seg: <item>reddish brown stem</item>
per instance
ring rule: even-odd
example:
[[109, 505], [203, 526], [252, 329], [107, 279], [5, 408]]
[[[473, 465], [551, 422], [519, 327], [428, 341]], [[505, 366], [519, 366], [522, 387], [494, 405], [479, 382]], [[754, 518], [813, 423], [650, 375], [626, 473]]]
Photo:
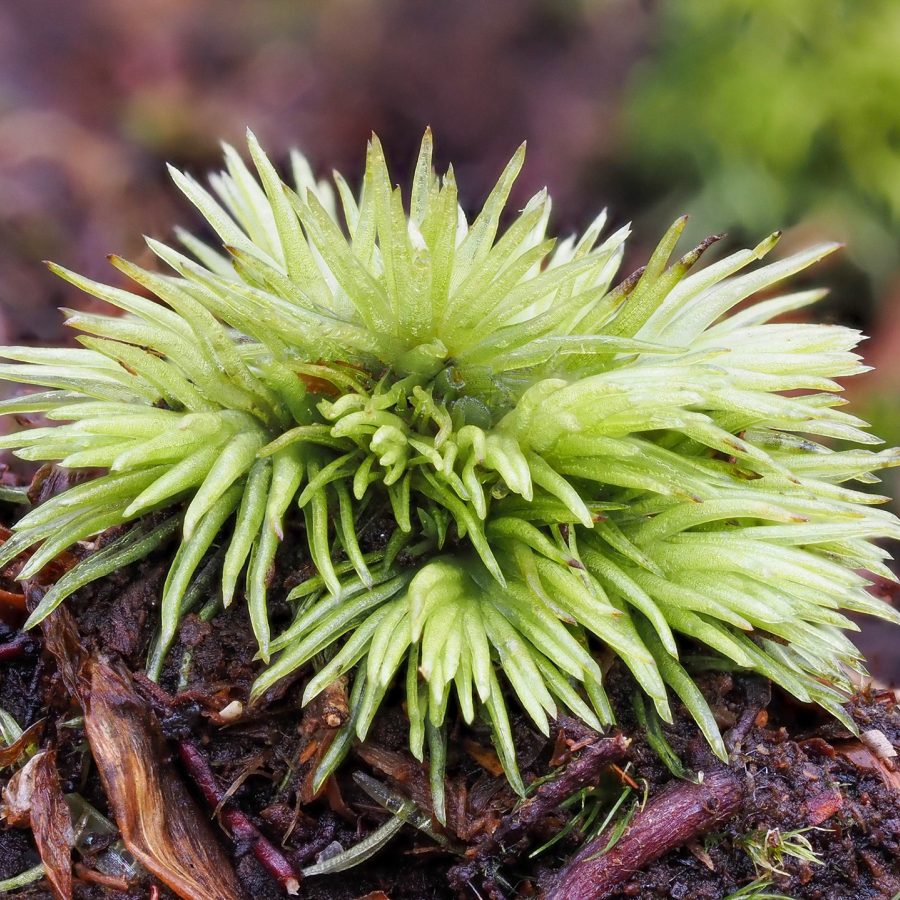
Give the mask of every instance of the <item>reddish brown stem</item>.
[[596, 784], [603, 770], [614, 762], [620, 761], [625, 757], [630, 741], [619, 733], [608, 738], [599, 739], [583, 748], [577, 758], [571, 761], [559, 776], [540, 785], [533, 794], [504, 819], [492, 835], [492, 841], [498, 847], [509, 847], [525, 836], [528, 830], [550, 814], [570, 796], [588, 785]]
[[17, 613], [26, 613], [25, 595], [20, 592], [12, 592], [4, 589], [0, 589], [0, 608], [6, 608]]
[[22, 658], [28, 655], [37, 647], [34, 638], [29, 634], [23, 633], [18, 634], [13, 638], [5, 643], [0, 644], [0, 662], [10, 661]]
[[[520, 855], [528, 844], [531, 831], [558, 808], [562, 802], [582, 788], [597, 783], [603, 771], [613, 763], [625, 759], [630, 741], [621, 734], [603, 738], [580, 724], [572, 722], [572, 730], [582, 738], [578, 743], [580, 753], [554, 778], [540, 785], [534, 793], [503, 818], [493, 833], [480, 844], [474, 858], [451, 869], [449, 875], [450, 883], [460, 890], [492, 868], [495, 861], [511, 860]], [[566, 722], [563, 727], [567, 736], [570, 732], [570, 726]]]
[[564, 900], [577, 897], [581, 900], [602, 900], [613, 895], [624, 881], [649, 863], [726, 821], [736, 813], [744, 797], [744, 786], [734, 773], [723, 767], [705, 773], [704, 781], [699, 784], [683, 781], [672, 783], [641, 812], [637, 814], [623, 837], [607, 853], [603, 852], [609, 841], [609, 834], [605, 833], [581, 850], [557, 878], [554, 888], [548, 894], [548, 900]]
[[223, 801], [225, 792], [221, 789], [207, 760], [197, 746], [188, 741], [179, 741], [178, 748], [181, 762], [199, 789], [208, 805], [214, 809], [220, 806], [219, 819], [234, 841], [248, 845], [255, 858], [282, 886], [290, 894], [298, 894], [301, 877], [283, 854], [264, 836], [244, 813]]
[[81, 863], [76, 862], [74, 866], [75, 875], [82, 881], [108, 888], [114, 891], [125, 893], [129, 891], [129, 884], [126, 879], [109, 875], [88, 867]]

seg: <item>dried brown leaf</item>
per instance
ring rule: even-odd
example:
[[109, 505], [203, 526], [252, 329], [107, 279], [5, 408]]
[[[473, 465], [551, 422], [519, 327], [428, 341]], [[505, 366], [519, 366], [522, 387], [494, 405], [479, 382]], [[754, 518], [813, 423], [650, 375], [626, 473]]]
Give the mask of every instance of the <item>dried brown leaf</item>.
[[843, 808], [843, 796], [838, 788], [830, 788], [810, 798], [806, 803], [807, 814], [806, 819], [807, 824], [813, 827], [817, 827]]
[[136, 859], [184, 900], [237, 900], [243, 896], [231, 863], [216, 838], [207, 819], [170, 765], [166, 763], [167, 749], [156, 717], [135, 691], [128, 675], [101, 661], [91, 660], [86, 670], [90, 683], [90, 695], [85, 707], [85, 725], [88, 738], [113, 814], [127, 847]]
[[22, 733], [15, 741], [8, 745], [0, 748], [0, 769], [13, 765], [18, 762], [28, 747], [35, 743], [43, 729], [46, 720], [42, 719], [33, 724]]
[[31, 825], [39, 853], [55, 897], [59, 900], [72, 900], [72, 872], [71, 849], [75, 845], [69, 810], [61, 790], [55, 762], [55, 751], [39, 751], [24, 767], [13, 775], [3, 792], [3, 814], [10, 825]]
[[[64, 607], [60, 607], [41, 621], [45, 649], [50, 652], [55, 659], [61, 677], [67, 691], [72, 697], [79, 698], [86, 692], [87, 686], [81, 676], [81, 671], [87, 658], [87, 652], [83, 646], [76, 622], [69, 610]], [[48, 589], [34, 581], [25, 582], [25, 593], [29, 612], [34, 611]]]
[[30, 763], [13, 775], [3, 789], [2, 796], [3, 803], [0, 807], [0, 814], [6, 821], [8, 825], [19, 827], [30, 827], [30, 815], [31, 799], [33, 792], [33, 771]]
[[886, 786], [900, 792], [900, 772], [895, 768], [891, 759], [884, 760], [875, 755], [870, 748], [864, 745], [861, 741], [853, 739], [834, 744], [835, 750], [856, 767], [859, 771], [877, 774]]

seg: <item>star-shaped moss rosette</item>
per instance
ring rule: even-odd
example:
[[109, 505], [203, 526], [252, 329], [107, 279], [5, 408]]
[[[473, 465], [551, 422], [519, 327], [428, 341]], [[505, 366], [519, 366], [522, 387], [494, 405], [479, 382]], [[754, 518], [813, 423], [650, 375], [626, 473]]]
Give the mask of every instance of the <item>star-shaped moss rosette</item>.
[[[841, 689], [861, 658], [843, 631], [856, 628], [840, 610], [861, 611], [899, 622], [897, 613], [867, 593], [865, 571], [891, 579], [878, 538], [900, 536], [900, 521], [876, 507], [884, 498], [845, 485], [900, 461], [897, 450], [831, 450], [820, 438], [876, 445], [860, 420], [842, 411], [837, 378], [865, 371], [853, 349], [861, 335], [841, 326], [770, 322], [819, 299], [819, 290], [773, 295], [773, 287], [836, 249], [826, 244], [759, 267], [777, 237], [694, 271], [709, 241], [670, 263], [684, 220], [673, 224], [644, 268], [612, 288], [628, 229], [601, 240], [602, 214], [580, 238], [548, 239], [549, 197], [540, 191], [502, 233], [498, 224], [525, 153], [518, 150], [472, 223], [461, 212], [453, 172], [433, 173], [431, 133], [425, 134], [406, 209], [373, 137], [359, 197], [335, 174], [336, 194], [295, 154], [292, 187], [284, 184], [252, 135], [248, 139], [255, 175], [231, 147], [210, 191], [177, 170], [172, 176], [222, 241], [221, 251], [180, 232], [184, 252], [148, 241], [171, 272], [159, 275], [113, 256], [114, 265], [156, 299], [93, 282], [55, 266], [61, 276], [125, 314], [65, 313], [84, 349], [5, 348], [0, 377], [49, 389], [3, 403], [4, 413], [39, 413], [62, 424], [20, 431], [1, 442], [24, 458], [106, 471], [40, 505], [21, 519], [0, 553], [1, 562], [36, 547], [20, 576], [29, 579], [68, 545], [127, 522], [131, 529], [72, 568], [46, 595], [27, 623], [33, 626], [76, 589], [180, 536], [162, 596], [160, 634], [149, 668], [156, 674], [179, 625], [191, 579], [213, 547], [221, 544], [223, 603], [244, 594], [265, 668], [254, 688], [254, 697], [301, 666], [310, 666], [305, 703], [341, 674], [352, 673], [351, 718], [320, 767], [320, 783], [356, 736], [363, 738], [389, 687], [404, 685], [412, 752], [441, 773], [448, 705], [455, 703], [464, 720], [487, 719], [510, 782], [520, 790], [505, 696], [513, 696], [543, 733], [562, 707], [597, 729], [614, 719], [602, 685], [604, 664], [618, 654], [663, 719], [671, 722], [670, 692], [680, 697], [719, 756], [726, 754], [712, 714], [679, 658], [678, 634], [691, 639], [728, 664], [755, 671], [844, 719]], [[286, 520], [301, 516], [316, 575], [290, 591], [294, 622], [271, 636], [266, 591]], [[357, 537], [362, 523], [387, 516], [395, 527], [384, 548], [364, 554]]]

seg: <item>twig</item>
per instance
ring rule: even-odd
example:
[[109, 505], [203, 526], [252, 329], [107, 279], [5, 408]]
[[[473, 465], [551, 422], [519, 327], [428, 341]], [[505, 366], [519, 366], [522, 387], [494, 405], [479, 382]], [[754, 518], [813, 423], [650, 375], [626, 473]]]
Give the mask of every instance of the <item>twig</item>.
[[[527, 844], [530, 830], [551, 814], [569, 797], [586, 786], [597, 783], [603, 770], [613, 763], [622, 760], [626, 755], [630, 741], [620, 733], [604, 739], [579, 724], [578, 733], [582, 739], [576, 743], [581, 752], [558, 776], [541, 784], [534, 793], [503, 818], [493, 833], [480, 844], [474, 857], [470, 862], [455, 867], [448, 873], [452, 884], [462, 889], [480, 872], [495, 868], [493, 864], [496, 860], [511, 859], [519, 855]], [[593, 740], [589, 742], [585, 732], [592, 736]]]
[[571, 762], [559, 776], [540, 785], [533, 794], [503, 819], [490, 838], [499, 849], [510, 847], [526, 836], [529, 829], [556, 810], [562, 802], [579, 790], [597, 782], [602, 771], [608, 766], [625, 758], [630, 741], [620, 733], [610, 737], [600, 739], [582, 749], [578, 757]]
[[76, 862], [74, 866], [75, 875], [82, 881], [108, 888], [114, 891], [125, 893], [129, 891], [129, 884], [126, 879], [106, 874], [94, 869], [88, 867], [81, 863]]
[[299, 875], [284, 855], [264, 836], [244, 813], [225, 802], [225, 793], [218, 784], [214, 774], [202, 752], [192, 742], [184, 740], [177, 743], [181, 762], [199, 789], [210, 808], [221, 806], [219, 813], [220, 821], [235, 841], [245, 843], [258, 861], [282, 886], [288, 894], [298, 894], [300, 883]]
[[10, 640], [0, 645], [0, 662], [6, 662], [22, 658], [31, 654], [37, 647], [36, 641], [32, 635], [24, 632], [21, 632]]
[[640, 869], [672, 850], [698, 837], [733, 816], [741, 805], [745, 790], [741, 781], [728, 768], [720, 767], [706, 773], [704, 780], [699, 784], [683, 781], [674, 782], [634, 817], [628, 830], [613, 848], [604, 853], [610, 837], [606, 832], [582, 849], [559, 875], [553, 888], [548, 894], [548, 900], [563, 900], [576, 897], [580, 900], [601, 900], [616, 893], [619, 885]]
[[20, 592], [14, 592], [3, 589], [0, 589], [0, 610], [8, 610], [18, 614], [24, 614], [26, 611], [25, 595]]

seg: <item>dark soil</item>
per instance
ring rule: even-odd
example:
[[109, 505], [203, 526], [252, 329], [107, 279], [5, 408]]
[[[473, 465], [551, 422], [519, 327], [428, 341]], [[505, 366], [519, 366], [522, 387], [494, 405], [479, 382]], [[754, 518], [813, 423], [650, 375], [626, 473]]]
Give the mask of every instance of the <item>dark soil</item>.
[[[863, 743], [823, 713], [795, 703], [754, 676], [699, 671], [697, 676], [733, 752], [727, 769], [717, 762], [684, 711], [663, 732], [688, 777], [676, 779], [634, 718], [634, 683], [621, 666], [612, 665], [607, 680], [623, 738], [597, 735], [571, 721], [560, 721], [549, 740], [535, 733], [522, 717], [513, 724], [525, 783], [547, 779], [520, 805], [500, 774], [488, 731], [457, 726], [449, 742], [447, 790], [448, 823], [442, 844], [408, 825], [379, 854], [348, 872], [303, 880], [298, 896], [325, 900], [508, 897], [724, 898], [762, 876], [774, 890], [793, 898], [892, 898], [900, 889], [900, 775], [893, 752], [900, 747], [900, 717], [894, 693], [869, 691], [851, 699], [848, 709], [866, 737]], [[155, 765], [187, 788], [206, 822], [214, 814], [208, 791], [230, 794], [209, 839], [230, 860], [245, 896], [262, 900], [286, 896], [267, 846], [294, 872], [314, 862], [322, 851], [351, 847], [385, 821], [389, 815], [359, 788], [352, 775], [361, 771], [430, 812], [428, 774], [406, 750], [406, 721], [399, 697], [388, 699], [365, 744], [356, 748], [320, 797], [312, 798], [310, 774], [341, 721], [347, 697], [343, 686], [303, 711], [299, 704], [301, 678], [277, 686], [262, 702], [227, 721], [219, 714], [235, 701], [244, 704], [259, 662], [242, 602], [211, 616], [201, 611], [212, 587], [186, 619], [157, 688], [142, 675], [165, 568], [163, 560], [151, 558], [76, 594], [28, 641], [18, 637], [22, 613], [6, 606], [0, 630], [0, 704], [24, 729], [43, 719], [39, 749], [54, 750], [62, 793], [77, 793], [110, 819], [116, 818], [87, 738], [81, 707], [92, 706], [88, 673], [116, 672], [126, 687], [135, 728], [159, 743]], [[114, 890], [95, 869], [115, 834], [87, 853], [74, 852], [74, 898], [166, 898], [178, 896], [148, 874]], [[31, 823], [0, 826], [0, 881], [40, 862]], [[771, 845], [800, 828], [819, 860], [815, 863], [788, 856], [773, 863], [781, 872], [756, 867], [747, 850], [768, 840]], [[581, 864], [605, 870], [588, 893], [559, 892]], [[602, 857], [614, 829], [629, 814], [629, 824], [608, 853], [623, 856], [621, 873], [607, 883], [613, 859]], [[286, 554], [272, 590], [301, 578], [303, 562]], [[598, 809], [589, 835], [576, 826], [545, 850], [535, 853], [593, 805]], [[17, 897], [54, 897], [46, 879], [18, 892]], [[185, 762], [193, 752], [215, 775], [205, 787], [200, 771]], [[0, 588], [15, 593], [15, 562], [5, 573]], [[626, 796], [599, 838], [595, 832], [624, 792]], [[5, 786], [15, 769], [5, 768], [0, 775]]]

